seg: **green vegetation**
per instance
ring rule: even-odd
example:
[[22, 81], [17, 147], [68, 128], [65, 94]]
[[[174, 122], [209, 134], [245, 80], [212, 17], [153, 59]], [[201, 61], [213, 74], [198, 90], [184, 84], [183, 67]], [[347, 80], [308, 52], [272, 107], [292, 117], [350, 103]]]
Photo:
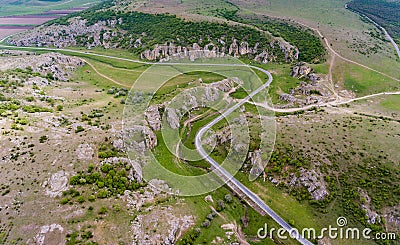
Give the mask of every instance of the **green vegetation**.
[[[127, 163], [119, 162], [112, 165], [106, 163], [101, 166], [96, 168], [90, 166], [86, 172], [82, 171], [76, 175], [71, 177], [69, 181], [71, 185], [75, 186], [79, 186], [90, 185], [91, 187], [92, 193], [90, 193], [87, 199], [94, 202], [94, 195], [101, 199], [107, 198], [112, 196], [123, 195], [126, 190], [134, 191], [147, 185], [144, 183], [138, 183], [133, 178], [129, 177], [129, 173], [131, 166]], [[85, 202], [86, 198], [80, 196], [79, 192], [72, 191], [72, 195], [71, 190], [65, 194], [67, 195], [69, 194], [73, 197], [79, 197], [75, 200], [79, 203]]]
[[382, 26], [386, 28], [389, 33], [400, 40], [400, 2], [383, 0], [353, 0], [348, 3], [349, 9], [359, 12], [367, 16]]
[[379, 104], [383, 107], [390, 110], [391, 111], [395, 111], [399, 112], [400, 110], [400, 95], [392, 95], [388, 96]]
[[91, 240], [93, 237], [93, 231], [95, 227], [93, 227], [90, 225], [86, 225], [79, 230], [81, 231], [73, 231], [72, 233], [68, 233], [66, 236], [66, 245], [84, 244], [91, 245], [97, 245], [98, 243]]
[[269, 32], [275, 37], [281, 37], [291, 44], [297, 47], [299, 51], [299, 61], [302, 61], [310, 63], [322, 63], [326, 60], [325, 56], [326, 54], [326, 50], [318, 36], [310, 30], [306, 28], [299, 25], [278, 19], [268, 18], [269, 17], [249, 16], [244, 15], [242, 16], [236, 16], [234, 19], [237, 21], [253, 25], [261, 29]]
[[53, 110], [49, 108], [39, 107], [41, 106], [29, 105], [25, 105], [27, 106], [23, 106], [22, 109], [25, 112], [32, 113], [49, 112], [53, 112]]
[[153, 96], [151, 103], [153, 104], [162, 103], [166, 101], [170, 100], [183, 90], [188, 88], [202, 85], [202, 83], [206, 84], [219, 81], [224, 79], [225, 77], [220, 74], [202, 71], [198, 71], [192, 72], [182, 74], [173, 78], [162, 85], [156, 92]]
[[346, 63], [337, 65], [337, 68], [341, 69], [341, 73], [334, 73], [334, 79], [338, 81], [344, 81], [344, 85], [347, 90], [353, 91], [359, 96], [363, 96], [376, 93], [391, 91], [398, 91], [400, 88], [399, 82], [390, 79], [377, 73], [363, 68], [358, 66]]
[[102, 159], [113, 157], [115, 157], [119, 155], [118, 151], [113, 146], [111, 143], [102, 143], [104, 144], [100, 145], [98, 152], [98, 157]]
[[[268, 36], [253, 28], [240, 25], [231, 25], [209, 22], [200, 22], [186, 21], [173, 15], [159, 14], [155, 15], [137, 12], [122, 13], [106, 9], [100, 12], [96, 12], [93, 8], [92, 10], [83, 12], [78, 15], [87, 20], [87, 25], [92, 25], [100, 21], [118, 18], [122, 18], [122, 23], [116, 26], [127, 32], [123, 36], [115, 37], [115, 42], [118, 42], [119, 47], [130, 50], [138, 55], [146, 49], [152, 49], [155, 44], [172, 43], [183, 46], [190, 46], [197, 42], [201, 46], [205, 46], [211, 42], [216, 46], [222, 47], [221, 40], [229, 47], [236, 38], [239, 42], [247, 41], [250, 47], [254, 47], [258, 43], [258, 53], [266, 49], [272, 51], [277, 58], [276, 62], [286, 62], [286, 58], [279, 46], [275, 41], [271, 50], [271, 40]], [[89, 38], [83, 36], [77, 40], [79, 46], [87, 46], [86, 44], [94, 42]], [[68, 16], [51, 22], [48, 24], [68, 24], [67, 20], [72, 16]], [[132, 38], [137, 39], [141, 39], [143, 46], [139, 48], [133, 48], [131, 41]], [[145, 36], [141, 35], [146, 32]], [[107, 7], [110, 5], [105, 3]]]

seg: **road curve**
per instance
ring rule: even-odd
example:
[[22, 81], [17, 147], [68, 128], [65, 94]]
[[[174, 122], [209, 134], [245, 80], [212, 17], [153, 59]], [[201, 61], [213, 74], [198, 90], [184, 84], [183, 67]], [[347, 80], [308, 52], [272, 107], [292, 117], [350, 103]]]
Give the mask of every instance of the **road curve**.
[[[277, 214], [258, 196], [251, 191], [224, 169], [213, 159], [207, 154], [201, 144], [201, 139], [204, 134], [208, 130], [214, 125], [247, 102], [254, 96], [269, 86], [273, 80], [271, 73], [266, 70], [259, 67], [243, 64], [196, 64], [192, 64], [196, 66], [202, 65], [207, 66], [214, 65], [212, 66], [237, 67], [247, 67], [261, 71], [269, 77], [269, 80], [264, 84], [251, 93], [244, 99], [232, 107], [228, 109], [222, 114], [204, 127], [197, 133], [195, 141], [196, 148], [203, 158], [208, 162], [221, 174], [225, 177], [236, 187], [240, 190], [261, 209], [265, 212], [283, 228], [290, 234], [294, 236], [297, 241], [304, 245], [311, 245], [314, 244], [304, 238]], [[54, 51], [55, 52], [60, 51], [76, 53], [119, 60], [143, 64], [154, 65], [154, 64], [161, 65], [182, 65], [182, 63], [159, 63], [149, 62], [118, 57], [87, 52], [65, 49], [42, 48], [32, 47], [19, 47], [3, 45], [0, 44], [0, 48], [14, 48], [32, 50]], [[4, 37], [0, 42], [5, 41]]]
[[261, 68], [253, 66], [249, 66], [245, 65], [251, 68], [256, 69], [268, 75], [269, 79], [267, 82], [248, 95], [247, 97], [232, 107], [228, 109], [215, 119], [204, 127], [200, 129], [195, 138], [195, 144], [196, 148], [201, 155], [206, 161], [210, 163], [212, 167], [221, 174], [228, 179], [231, 184], [232, 184], [248, 197], [255, 204], [265, 212], [283, 228], [290, 234], [294, 235], [296, 240], [305, 245], [312, 245], [312, 243], [300, 236], [300, 234], [295, 230], [287, 223], [266, 204], [264, 202], [260, 197], [255, 194], [235, 178], [228, 172], [223, 168], [212, 158], [208, 155], [201, 144], [201, 140], [205, 133], [213, 126], [222, 120], [234, 111], [250, 100], [254, 96], [266, 88], [272, 83], [273, 79], [272, 75], [267, 71]]

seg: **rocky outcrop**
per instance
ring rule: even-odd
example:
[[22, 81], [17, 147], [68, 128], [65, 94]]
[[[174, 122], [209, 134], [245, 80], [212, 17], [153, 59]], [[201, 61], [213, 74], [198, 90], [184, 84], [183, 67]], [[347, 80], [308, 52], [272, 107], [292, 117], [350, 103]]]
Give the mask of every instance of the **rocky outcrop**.
[[155, 45], [153, 49], [148, 49], [141, 53], [141, 59], [153, 61], [158, 60], [163, 61], [167, 61], [171, 59], [189, 58], [192, 61], [202, 57], [207, 58], [223, 57], [225, 54], [220, 52], [218, 47], [211, 43], [206, 45], [202, 48], [199, 44], [195, 43], [190, 46], [183, 47], [181, 46], [176, 46], [173, 42], [168, 44], [162, 44], [164, 45], [159, 44]]
[[113, 39], [118, 36], [122, 36], [124, 32], [115, 30], [116, 24], [122, 24], [122, 19], [114, 20], [101, 21], [92, 25], [87, 26], [87, 20], [76, 17], [68, 20], [70, 24], [66, 25], [60, 25], [54, 24], [50, 26], [42, 26], [14, 36], [8, 40], [8, 43], [18, 46], [36, 46], [40, 47], [45, 46], [52, 46], [60, 48], [74, 46], [86, 46], [87, 48], [91, 48], [101, 46], [105, 48], [114, 48], [118, 46], [118, 42], [114, 42]]
[[158, 142], [157, 143], [157, 138], [155, 134], [149, 127], [138, 125], [128, 128], [124, 129], [124, 146], [129, 150], [133, 150], [137, 152], [142, 152], [143, 154], [146, 150], [150, 150], [156, 147]]
[[253, 152], [249, 152], [248, 157], [248, 158], [250, 161], [252, 167], [250, 173], [254, 176], [259, 176], [259, 175], [265, 168], [265, 164], [267, 164], [263, 162], [262, 155], [262, 151], [260, 150], [256, 150]]
[[225, 36], [206, 41], [199, 35], [196, 42], [187, 43], [183, 40], [170, 40], [165, 43], [159, 43], [151, 47], [146, 43], [146, 33], [132, 33], [125, 31], [120, 27], [123, 22], [122, 18], [105, 20], [89, 25], [87, 20], [80, 17], [73, 17], [68, 20], [67, 24], [53, 24], [49, 26], [44, 25], [14, 36], [9, 38], [7, 42], [13, 45], [20, 46], [35, 46], [40, 47], [49, 46], [61, 48], [73, 46], [79, 46], [89, 48], [100, 47], [107, 48], [125, 48], [141, 51], [140, 58], [151, 61], [165, 61], [176, 58], [187, 58], [194, 60], [203, 57], [209, 58], [218, 57], [229, 55], [236, 57], [243, 57], [245, 56], [258, 62], [267, 63], [273, 61], [281, 61], [292, 62], [298, 60], [299, 56], [299, 52], [298, 48], [281, 39], [271, 38], [261, 44], [259, 43], [250, 43], [245, 40], [239, 40], [232, 36], [228, 41]]
[[306, 187], [308, 191], [311, 195], [314, 200], [323, 200], [329, 193], [327, 189], [327, 184], [322, 180], [321, 175], [320, 173], [315, 170], [311, 170], [301, 169], [300, 172], [300, 177], [296, 177], [295, 173], [291, 175], [290, 186], [302, 186]]
[[167, 121], [170, 126], [172, 129], [176, 129], [179, 128], [180, 124], [180, 116], [178, 116], [177, 110], [173, 108], [167, 108], [166, 111]]
[[360, 188], [358, 188], [358, 192], [360, 193], [360, 197], [363, 199], [362, 208], [366, 213], [365, 215], [368, 217], [368, 221], [367, 222], [371, 224], [381, 223], [381, 217], [376, 211], [372, 210], [371, 203], [371, 199], [367, 192], [364, 190]]
[[243, 82], [238, 79], [231, 79], [227, 78], [222, 80], [221, 81], [210, 84], [211, 87], [219, 90], [223, 92], [228, 92], [232, 90], [237, 85], [241, 85], [242, 83]]
[[[23, 55], [16, 57], [0, 57], [0, 71], [12, 70], [17, 69], [28, 70], [33, 73], [40, 73], [42, 76], [54, 79], [54, 80], [67, 81], [69, 80], [79, 66], [83, 66], [84, 62], [80, 59], [64, 55], [54, 53], [50, 53], [39, 55], [32, 55], [29, 53], [24, 53]], [[48, 81], [43, 81], [48, 84]]]
[[41, 226], [39, 232], [33, 239], [33, 241], [29, 240], [28, 240], [27, 244], [32, 244], [41, 245], [45, 244], [46, 241], [52, 239], [52, 241], [57, 243], [56, 241], [63, 243], [59, 240], [59, 237], [63, 236], [64, 230], [64, 229], [61, 225], [57, 224], [52, 224], [48, 225]]
[[161, 129], [161, 117], [159, 111], [159, 106], [157, 105], [151, 105], [145, 112], [145, 116], [148, 123], [151, 128], [155, 131], [157, 131]]
[[[292, 89], [291, 89], [289, 93], [284, 93], [280, 95], [280, 100], [287, 102], [289, 103], [279, 107], [283, 108], [286, 107], [301, 106], [305, 106], [309, 105], [326, 103], [335, 99], [333, 91], [328, 88], [333, 86], [326, 86], [328, 82], [326, 76], [315, 73], [313, 69], [304, 62], [300, 62], [295, 65], [292, 69], [290, 75], [291, 76], [302, 80], [298, 86]], [[339, 92], [340, 96], [350, 98], [354, 97], [354, 95], [347, 91], [342, 91], [344, 92]]]
[[307, 64], [303, 62], [299, 62], [293, 67], [291, 72], [290, 75], [290, 76], [298, 78], [307, 78], [312, 74], [313, 70], [312, 68], [307, 65]]
[[63, 191], [65, 191], [69, 189], [69, 174], [63, 171], [59, 171], [61, 172], [54, 173], [48, 180], [44, 182], [42, 186], [46, 188], [45, 192], [47, 196], [54, 197], [61, 196]]
[[95, 152], [92, 145], [85, 143], [79, 145], [76, 150], [76, 155], [79, 160], [92, 160], [94, 156]]
[[260, 43], [256, 43], [254, 47], [251, 47], [248, 42], [244, 41], [239, 42], [238, 40], [233, 39], [231, 44], [227, 46], [228, 44], [220, 39], [219, 44], [209, 43], [202, 47], [197, 43], [187, 46], [176, 45], [172, 42], [163, 44], [156, 44], [153, 49], [147, 49], [141, 53], [141, 58], [152, 61], [158, 60], [161, 61], [166, 61], [177, 58], [188, 58], [193, 61], [193, 60], [204, 57], [207, 58], [223, 57], [226, 55], [230, 55], [236, 57], [248, 56], [257, 62], [266, 63], [271, 62], [276, 60], [279, 52], [283, 53], [287, 62], [297, 61], [298, 59], [299, 52], [297, 48], [282, 40], [279, 41], [275, 40], [271, 42], [269, 47], [260, 47]]
[[[133, 244], [142, 245], [151, 245], [162, 244], [169, 245], [176, 244], [178, 238], [185, 232], [195, 224], [195, 220], [193, 216], [185, 215], [176, 215], [176, 209], [169, 206], [167, 207], [158, 207], [151, 210], [143, 214], [138, 215], [132, 223], [132, 227], [131, 232], [133, 240]], [[157, 228], [157, 232], [152, 232], [156, 226]]]
[[285, 101], [292, 103], [296, 103], [298, 99], [292, 95], [284, 93], [280, 95], [280, 100]]
[[386, 222], [386, 226], [390, 229], [387, 230], [393, 230], [399, 232], [400, 230], [400, 204], [397, 204], [396, 206], [385, 208], [383, 211], [383, 216]]
[[207, 103], [212, 103], [218, 100], [220, 93], [218, 90], [210, 86], [204, 87], [197, 87], [186, 91], [180, 94], [180, 97], [176, 97], [174, 103], [169, 105], [165, 109], [165, 113], [166, 119], [169, 125], [173, 130], [179, 128], [181, 117], [190, 110], [201, 107], [206, 107]]

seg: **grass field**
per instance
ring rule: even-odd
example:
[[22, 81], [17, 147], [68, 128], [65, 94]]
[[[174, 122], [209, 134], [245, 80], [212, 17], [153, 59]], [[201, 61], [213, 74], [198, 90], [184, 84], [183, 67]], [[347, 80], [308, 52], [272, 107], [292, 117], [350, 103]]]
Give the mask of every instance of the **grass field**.
[[[132, 64], [125, 64], [122, 62], [111, 62], [105, 63], [97, 60], [85, 58], [87, 59], [84, 59], [95, 67], [97, 71], [116, 81], [121, 84], [125, 87], [130, 88], [141, 74], [148, 68], [142, 65], [138, 65], [134, 67]], [[130, 69], [126, 68], [121, 68], [118, 66], [130, 66]]]
[[399, 82], [381, 75], [375, 72], [366, 69], [359, 66], [347, 63], [341, 62], [337, 62], [335, 66], [335, 71], [340, 71], [333, 74], [334, 81], [335, 81], [343, 85], [347, 89], [355, 92], [358, 96], [362, 96], [377, 93], [388, 91], [400, 91], [400, 84]]
[[[332, 43], [332, 47], [342, 55], [347, 58], [352, 59], [366, 65], [396, 77], [400, 79], [400, 66], [396, 58], [394, 48], [387, 42], [383, 42], [376, 38], [372, 37], [367, 33], [376, 29], [372, 24], [363, 22], [358, 15], [346, 10], [343, 6], [348, 2], [344, 0], [337, 1], [323, 0], [314, 1], [310, 0], [295, 1], [289, 0], [271, 0], [267, 2], [261, 1], [246, 1], [236, 0], [232, 2], [242, 7], [246, 11], [293, 19], [306, 24], [314, 28], [318, 28], [322, 33]], [[375, 54], [371, 51], [367, 51], [366, 55], [358, 52], [358, 48], [353, 47], [358, 45], [365, 47], [373, 47], [376, 45], [382, 48]], [[340, 73], [340, 70], [335, 70], [336, 73]]]
[[388, 110], [393, 111], [400, 112], [400, 96], [398, 95], [389, 95], [391, 96], [387, 96], [380, 104], [382, 107]]

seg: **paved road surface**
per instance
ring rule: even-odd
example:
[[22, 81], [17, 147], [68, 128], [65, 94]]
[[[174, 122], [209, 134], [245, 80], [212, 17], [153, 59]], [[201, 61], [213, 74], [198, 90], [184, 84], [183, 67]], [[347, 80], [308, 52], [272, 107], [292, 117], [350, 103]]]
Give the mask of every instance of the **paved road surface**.
[[207, 154], [202, 146], [201, 141], [204, 134], [213, 126], [237, 109], [241, 107], [244, 103], [248, 102], [251, 98], [263, 90], [270, 85], [273, 80], [272, 75], [267, 71], [261, 68], [253, 66], [248, 66], [258, 70], [268, 75], [269, 79], [268, 82], [264, 84], [250, 94], [244, 99], [232, 107], [227, 110], [218, 117], [204, 127], [200, 129], [196, 136], [195, 140], [195, 144], [197, 149], [203, 158], [211, 164], [218, 172], [226, 177], [226, 179], [229, 179], [231, 184], [232, 184], [242, 192], [255, 204], [269, 215], [273, 219], [283, 228], [290, 234], [293, 234], [297, 236], [296, 239], [302, 244], [308, 245], [313, 244], [302, 237], [297, 233], [290, 233], [294, 231], [292, 227], [287, 223], [268, 206], [264, 201], [231, 175], [231, 174], [224, 169], [212, 158]]
[[[200, 130], [196, 136], [196, 148], [206, 161], [207, 161], [218, 171], [228, 179], [229, 179], [232, 184], [240, 190], [255, 204], [264, 211], [282, 227], [288, 232], [292, 232], [293, 228], [271, 209], [264, 201], [236, 179], [228, 172], [220, 166], [217, 162], [207, 155], [201, 144], [201, 139], [205, 132], [228, 115], [250, 100], [254, 96], [269, 86], [273, 80], [271, 73], [259, 67], [242, 64], [197, 64], [193, 63], [194, 66], [202, 65], [207, 66], [214, 65], [212, 66], [235, 67], [249, 67], [260, 71], [268, 75], [269, 79], [268, 81], [250, 94], [243, 100], [226, 111]], [[144, 64], [154, 65], [155, 63], [111, 56], [67, 49], [60, 49], [28, 47], [18, 47], [18, 49], [36, 50], [53, 51], [55, 52], [62, 51], [88, 55], [101, 57], [119, 60]], [[296, 238], [302, 245], [311, 245], [313, 244], [296, 233]], [[182, 63], [156, 63], [162, 65], [182, 65]], [[14, 46], [0, 45], [0, 47], [7, 48], [17, 48]], [[1, 42], [6, 39], [0, 40], [0, 41]]]

